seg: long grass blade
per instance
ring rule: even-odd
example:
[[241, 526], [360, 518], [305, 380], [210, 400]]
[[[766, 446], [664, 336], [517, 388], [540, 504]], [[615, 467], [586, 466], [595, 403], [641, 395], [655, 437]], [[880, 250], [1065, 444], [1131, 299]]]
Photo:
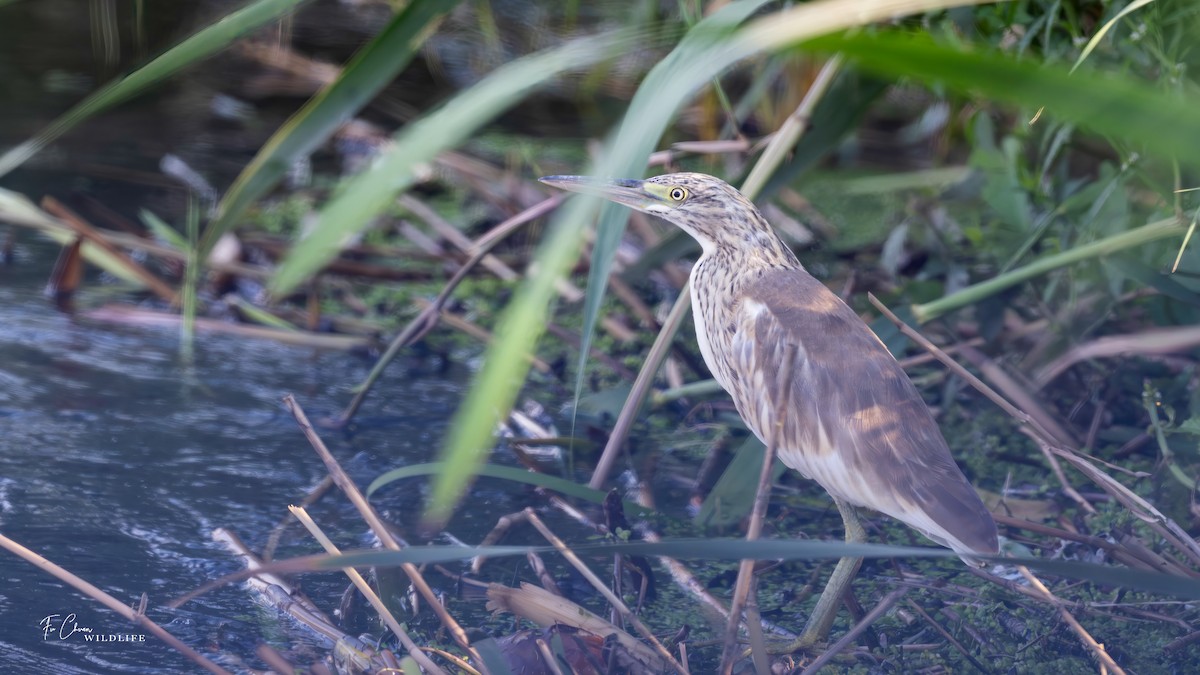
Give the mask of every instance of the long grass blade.
[[1142, 144], [1147, 150], [1195, 167], [1200, 166], [1200, 117], [1193, 112], [1200, 106], [1200, 97], [1193, 92], [1161, 92], [1128, 76], [1095, 75], [1088, 73], [1071, 74], [1064, 68], [1019, 60], [1004, 54], [967, 49], [938, 42], [926, 36], [890, 32], [881, 34], [827, 37], [811, 41], [804, 47], [843, 53], [862, 67], [881, 73], [939, 83], [962, 92], [981, 93], [1000, 101], [1036, 108], [1043, 106], [1048, 113], [1093, 131], [1118, 137], [1125, 143]]
[[1112, 28], [1123, 18], [1129, 14], [1155, 1], [1156, 0], [1135, 0], [1123, 9], [1116, 15], [1099, 29], [1087, 43], [1069, 72], [1074, 72], [1092, 52], [1107, 33]]
[[481, 126], [516, 103], [529, 91], [561, 73], [578, 69], [607, 58], [632, 40], [631, 33], [617, 33], [575, 40], [563, 46], [533, 55], [503, 66], [478, 84], [453, 98], [439, 110], [406, 126], [395, 136], [393, 146], [365, 171], [348, 182], [337, 197], [322, 209], [310, 234], [296, 245], [282, 264], [271, 283], [271, 291], [278, 296], [289, 292], [331, 260], [347, 238], [367, 227], [373, 218], [385, 209], [396, 195], [416, 182], [423, 164], [433, 159], [437, 154], [462, 142]]
[[221, 235], [231, 228], [248, 206], [267, 192], [285, 175], [292, 163], [317, 148], [348, 119], [364, 106], [408, 64], [438, 21], [458, 3], [450, 0], [419, 0], [408, 5], [348, 63], [338, 78], [319, 93], [280, 127], [242, 171], [218, 205], [217, 214], [206, 231], [201, 249], [202, 259]]
[[[716, 539], [673, 539], [655, 543], [641, 542], [572, 545], [572, 550], [579, 555], [603, 557], [618, 554], [633, 556], [665, 556], [678, 559], [720, 560], [831, 560], [846, 557], [879, 558], [933, 558], [954, 559], [958, 556], [949, 549], [831, 541]], [[498, 558], [552, 552], [551, 547], [515, 546], [422, 546], [396, 551], [348, 551], [339, 556], [315, 555], [273, 562], [255, 570], [244, 570], [226, 577], [183, 599], [170, 603], [175, 606], [205, 590], [257, 574], [314, 571], [338, 571], [347, 567], [393, 566], [401, 564], [423, 564], [464, 560], [476, 557]], [[1026, 557], [997, 557], [986, 558], [992, 562], [1008, 565], [1022, 565], [1059, 576], [1077, 579], [1106, 586], [1154, 593], [1167, 597], [1200, 600], [1200, 579], [1164, 573], [1114, 566]]]
[[0, 159], [0, 176], [7, 174], [49, 144], [89, 118], [115, 105], [131, 98], [157, 83], [229, 46], [233, 41], [290, 11], [307, 0], [259, 0], [236, 11], [189, 37], [142, 67], [94, 92], [32, 138], [6, 152]]

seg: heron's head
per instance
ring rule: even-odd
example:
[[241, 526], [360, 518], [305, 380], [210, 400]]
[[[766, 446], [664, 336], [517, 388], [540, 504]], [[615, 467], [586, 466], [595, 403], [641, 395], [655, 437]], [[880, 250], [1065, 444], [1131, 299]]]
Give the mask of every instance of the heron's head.
[[783, 245], [754, 205], [732, 186], [715, 177], [698, 173], [673, 173], [641, 180], [627, 179], [604, 179], [582, 176], [549, 176], [538, 179], [543, 183], [570, 191], [598, 195], [637, 210], [657, 216], [680, 227], [699, 242], [706, 253], [723, 248], [738, 251], [753, 251], [774, 250]]

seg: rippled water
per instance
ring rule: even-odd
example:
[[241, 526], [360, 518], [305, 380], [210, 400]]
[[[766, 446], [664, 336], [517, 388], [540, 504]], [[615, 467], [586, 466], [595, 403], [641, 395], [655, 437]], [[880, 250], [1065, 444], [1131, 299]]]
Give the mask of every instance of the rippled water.
[[[16, 263], [0, 267], [0, 532], [85, 578], [123, 602], [135, 605], [143, 592], [150, 596], [148, 615], [201, 652], [251, 656], [256, 642], [266, 639], [279, 648], [316, 640], [272, 611], [259, 609], [239, 586], [222, 589], [176, 611], [162, 609], [165, 602], [241, 565], [210, 538], [214, 527], [229, 527], [256, 549], [293, 504], [325, 475], [323, 466], [280, 403], [283, 395], [293, 392], [313, 419], [339, 411], [372, 364], [361, 356], [284, 347], [277, 344], [208, 336], [197, 341], [195, 364], [185, 368], [178, 358], [178, 336], [172, 331], [81, 324], [53, 310], [41, 292], [56, 251], [22, 231]], [[75, 624], [105, 635], [143, 632], [27, 562], [0, 551], [0, 672], [172, 672], [196, 668], [151, 635], [143, 642], [86, 642], [81, 631], [62, 639], [39, 628], [46, 616], [76, 614]], [[444, 374], [422, 361], [395, 362], [377, 394], [369, 399], [357, 430], [322, 434], [333, 452], [361, 485], [393, 465], [431, 459], [469, 373], [459, 366]], [[310, 511], [346, 548], [365, 545], [364, 529], [341, 495], [331, 495]], [[327, 575], [303, 580], [309, 593], [335, 602], [346, 581]], [[422, 492], [415, 487], [392, 496], [394, 509], [417, 508]], [[316, 547], [295, 534], [289, 553], [316, 552]]]

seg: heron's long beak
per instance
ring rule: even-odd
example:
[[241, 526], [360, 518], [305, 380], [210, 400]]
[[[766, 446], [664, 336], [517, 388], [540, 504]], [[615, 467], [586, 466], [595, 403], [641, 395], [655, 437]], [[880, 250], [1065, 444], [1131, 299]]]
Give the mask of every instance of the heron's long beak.
[[649, 211], [651, 207], [666, 203], [662, 197], [647, 190], [645, 181], [630, 179], [602, 179], [584, 176], [557, 175], [542, 177], [538, 181], [558, 188], [579, 193], [597, 195], [641, 211]]

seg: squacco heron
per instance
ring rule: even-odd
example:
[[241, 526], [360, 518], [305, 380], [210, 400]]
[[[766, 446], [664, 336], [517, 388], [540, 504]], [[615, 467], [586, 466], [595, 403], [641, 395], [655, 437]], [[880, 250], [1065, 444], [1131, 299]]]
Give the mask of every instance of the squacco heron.
[[[785, 394], [790, 402], [779, 427], [776, 445], [782, 463], [820, 484], [832, 496], [843, 518], [847, 542], [863, 542], [866, 537], [855, 510], [861, 506], [890, 515], [958, 554], [970, 565], [980, 564], [974, 555], [996, 555], [998, 546], [995, 521], [952, 458], [944, 438], [919, 393], [881, 341], [847, 305], [808, 272], [750, 201], [727, 183], [702, 173], [676, 173], [643, 180], [604, 180], [579, 176], [548, 176], [540, 181], [570, 191], [595, 194], [673, 223], [699, 242], [703, 252], [691, 271], [690, 286], [698, 343], [709, 370], [731, 397], [747, 426], [765, 443], [776, 424], [777, 403]], [[794, 649], [825, 641], [843, 596], [861, 564], [861, 558], [843, 558], [836, 567]], [[788, 353], [795, 355], [791, 369], [782, 368]], [[781, 372], [792, 372], [792, 378], [782, 381]]]

